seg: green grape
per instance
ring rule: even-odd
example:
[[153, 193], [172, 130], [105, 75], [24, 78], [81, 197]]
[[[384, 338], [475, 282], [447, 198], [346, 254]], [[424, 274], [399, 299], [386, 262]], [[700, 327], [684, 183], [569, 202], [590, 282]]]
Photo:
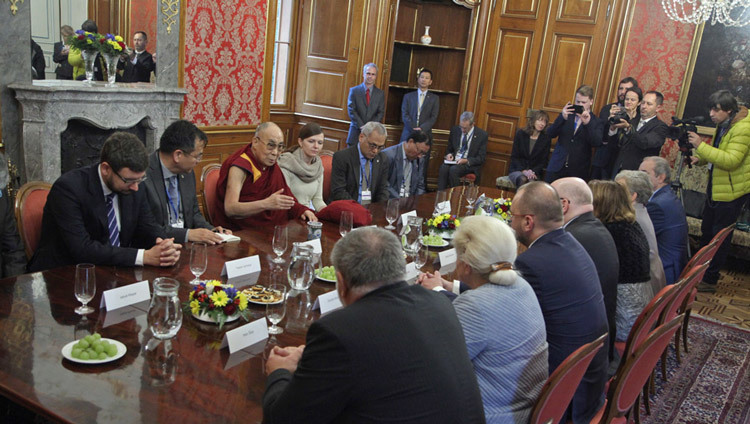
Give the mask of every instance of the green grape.
[[100, 352], [98, 355], [97, 359], [102, 360], [108, 359], [107, 358], [107, 354], [104, 352]]
[[71, 356], [75, 358], [79, 358], [82, 351], [82, 349], [78, 348], [73, 348], [71, 354]]
[[87, 349], [90, 345], [90, 344], [85, 338], [80, 340], [79, 341], [76, 346], [81, 348], [82, 349]]
[[93, 335], [88, 335], [83, 338], [90, 344], [92, 344], [93, 343], [95, 339], [94, 339]]
[[437, 235], [425, 235], [427, 236], [423, 236], [423, 241], [422, 239], [423, 244], [427, 245], [428, 246], [442, 246], [444, 243], [443, 238]]
[[329, 280], [334, 280], [336, 279], [335, 268], [332, 266], [327, 266], [315, 271], [316, 273], [319, 277]]
[[92, 335], [94, 339], [99, 340], [101, 339], [101, 335], [99, 333], [95, 333]]
[[83, 351], [84, 352], [81, 352], [78, 358], [82, 360], [89, 360], [89, 354], [87, 352]]
[[110, 357], [112, 357], [116, 355], [117, 353], [117, 346], [113, 344], [111, 344], [107, 346], [106, 350], [106, 354]]
[[105, 348], [104, 347], [101, 343], [97, 343], [94, 345], [94, 349], [96, 353], [100, 353], [104, 352]]
[[105, 348], [105, 350], [108, 345], [109, 347], [109, 341], [105, 340], [101, 340], [100, 342]]

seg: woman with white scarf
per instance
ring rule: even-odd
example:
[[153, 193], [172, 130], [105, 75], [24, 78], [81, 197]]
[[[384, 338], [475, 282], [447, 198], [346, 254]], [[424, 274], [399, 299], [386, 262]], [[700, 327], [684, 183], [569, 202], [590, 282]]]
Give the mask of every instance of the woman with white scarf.
[[278, 162], [286, 181], [294, 196], [300, 204], [307, 206], [319, 211], [326, 206], [322, 196], [324, 172], [319, 154], [323, 147], [324, 137], [321, 127], [315, 123], [308, 123], [299, 131], [298, 146], [294, 146], [280, 156]]

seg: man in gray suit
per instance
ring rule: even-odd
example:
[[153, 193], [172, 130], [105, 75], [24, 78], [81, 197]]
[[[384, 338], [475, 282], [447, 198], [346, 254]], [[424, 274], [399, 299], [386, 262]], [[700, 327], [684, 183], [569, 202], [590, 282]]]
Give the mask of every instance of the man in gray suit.
[[402, 121], [404, 125], [400, 140], [405, 141], [414, 130], [421, 130], [431, 138], [432, 134], [432, 129], [438, 117], [439, 109], [439, 98], [437, 94], [427, 91], [432, 83], [432, 73], [429, 69], [423, 68], [420, 72], [417, 81], [418, 90], [405, 95], [402, 102]]
[[474, 113], [465, 110], [460, 117], [460, 124], [451, 129], [444, 160], [450, 162], [441, 164], [439, 170], [438, 191], [460, 185], [460, 178], [469, 173], [474, 173], [479, 184], [479, 173], [486, 157], [488, 135], [486, 131], [474, 126]]
[[399, 198], [425, 194], [424, 175], [426, 171], [424, 157], [430, 150], [432, 143], [430, 139], [424, 132], [417, 130], [412, 132], [407, 140], [385, 149], [383, 153], [389, 160], [389, 185], [388, 190], [390, 198]]
[[205, 242], [209, 244], [217, 244], [223, 240], [216, 232], [231, 234], [230, 230], [214, 227], [205, 220], [199, 209], [196, 194], [196, 181], [193, 169], [201, 159], [208, 140], [205, 134], [189, 121], [179, 120], [169, 125], [160, 138], [160, 148], [149, 156], [149, 166], [146, 173], [147, 179], [143, 184], [152, 213], [158, 225], [162, 226], [169, 237], [181, 242]]
[[349, 115], [351, 122], [347, 140], [347, 146], [351, 147], [358, 142], [361, 127], [370, 121], [381, 122], [383, 118], [385, 102], [384, 92], [374, 85], [376, 80], [378, 69], [374, 63], [367, 63], [363, 69], [363, 83], [354, 87], [350, 88], [347, 105]]

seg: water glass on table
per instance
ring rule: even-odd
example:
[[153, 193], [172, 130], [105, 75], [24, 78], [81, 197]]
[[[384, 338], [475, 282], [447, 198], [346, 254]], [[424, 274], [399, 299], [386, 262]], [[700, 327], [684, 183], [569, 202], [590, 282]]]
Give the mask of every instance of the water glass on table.
[[340, 218], [340, 222], [339, 231], [341, 236], [343, 237], [351, 231], [353, 227], [353, 213], [350, 211], [342, 211]]
[[429, 256], [429, 247], [425, 244], [420, 241], [416, 252], [415, 253], [414, 265], [419, 271], [427, 263]]
[[207, 268], [207, 244], [202, 242], [194, 242], [191, 247], [190, 260], [190, 267], [191, 273], [196, 277], [189, 283], [192, 285], [197, 285], [201, 282], [200, 278]]
[[272, 245], [273, 250], [277, 257], [273, 259], [273, 262], [278, 264], [284, 262], [282, 256], [285, 252], [287, 248], [287, 230], [286, 226], [277, 225], [274, 229], [274, 234], [273, 238]]
[[281, 301], [273, 304], [270, 303], [266, 305], [266, 316], [268, 320], [272, 325], [268, 327], [268, 334], [280, 334], [284, 332], [283, 328], [277, 325], [283, 320], [286, 313], [286, 295], [287, 291], [286, 286], [279, 284], [270, 284], [269, 289], [281, 293]]
[[87, 303], [92, 300], [96, 292], [96, 284], [95, 265], [86, 263], [76, 265], [75, 278], [74, 293], [77, 300], [83, 304], [75, 309], [75, 312], [80, 315], [88, 314], [94, 311], [93, 307], [87, 306]]
[[388, 230], [394, 230], [396, 227], [392, 224], [398, 219], [399, 213], [399, 204], [400, 198], [395, 198], [393, 199], [389, 199], [387, 204], [386, 213], [386, 218], [388, 225], [384, 228]]
[[464, 193], [465, 198], [468, 203], [467, 210], [473, 210], [475, 205], [473, 204], [477, 201], [479, 187], [475, 185], [471, 184], [465, 187], [465, 195]]

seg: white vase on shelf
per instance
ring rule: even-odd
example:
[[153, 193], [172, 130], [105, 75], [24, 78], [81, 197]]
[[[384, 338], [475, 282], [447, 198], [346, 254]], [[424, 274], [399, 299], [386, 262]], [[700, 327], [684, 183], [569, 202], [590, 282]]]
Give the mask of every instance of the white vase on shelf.
[[425, 26], [425, 31], [424, 35], [421, 36], [420, 40], [422, 44], [428, 45], [431, 43], [432, 39], [432, 38], [429, 34], [430, 26]]

